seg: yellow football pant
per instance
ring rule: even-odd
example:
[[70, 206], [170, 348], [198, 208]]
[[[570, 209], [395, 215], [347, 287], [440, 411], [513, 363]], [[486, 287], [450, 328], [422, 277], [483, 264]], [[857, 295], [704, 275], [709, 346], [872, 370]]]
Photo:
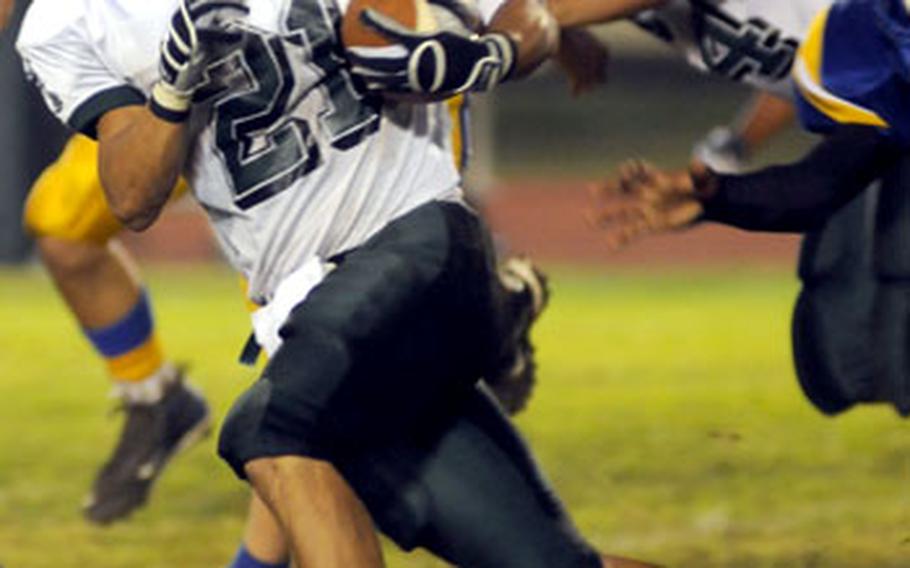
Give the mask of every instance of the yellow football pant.
[[[24, 209], [24, 224], [28, 232], [37, 238], [49, 237], [103, 247], [123, 229], [110, 210], [99, 178], [97, 166], [98, 152], [97, 143], [83, 136], [77, 135], [70, 139], [57, 161], [45, 170], [32, 188]], [[143, 293], [135, 308], [120, 321], [104, 329], [84, 329], [86, 335], [106, 362], [109, 372], [115, 379], [125, 381], [141, 381], [160, 369], [164, 360], [163, 351], [152, 323], [151, 312], [147, 297]], [[185, 193], [186, 185], [182, 182], [176, 193]]]

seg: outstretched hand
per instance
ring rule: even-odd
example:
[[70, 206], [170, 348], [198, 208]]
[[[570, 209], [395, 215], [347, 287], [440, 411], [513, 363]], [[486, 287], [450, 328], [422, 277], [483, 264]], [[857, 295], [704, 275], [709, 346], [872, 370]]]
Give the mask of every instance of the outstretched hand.
[[642, 237], [688, 227], [699, 219], [704, 210], [695, 181], [708, 178], [710, 172], [702, 166], [695, 164], [688, 170], [669, 172], [663, 171], [644, 161], [636, 160], [623, 164], [615, 178], [592, 188], [592, 209], [590, 214], [592, 222], [604, 231], [609, 249], [617, 250]]

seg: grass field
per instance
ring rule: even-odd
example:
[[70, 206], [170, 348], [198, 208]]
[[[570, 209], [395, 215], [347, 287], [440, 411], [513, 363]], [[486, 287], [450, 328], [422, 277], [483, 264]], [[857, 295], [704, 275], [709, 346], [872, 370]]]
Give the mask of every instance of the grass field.
[[[885, 408], [864, 408], [838, 420], [824, 419], [805, 403], [792, 377], [787, 344], [788, 312], [796, 286], [785, 270], [736, 269], [695, 272], [617, 274], [554, 269], [555, 301], [537, 331], [541, 384], [531, 409], [519, 422], [585, 533], [602, 548], [684, 567], [849, 567], [894, 568], [910, 566], [910, 427]], [[112, 444], [118, 422], [108, 414], [104, 374], [39, 270], [0, 270], [0, 562], [5, 568], [132, 567], [202, 568], [223, 566], [235, 549], [245, 505], [245, 490], [214, 457], [212, 440], [176, 461], [159, 484], [151, 506], [123, 525], [100, 530], [83, 523], [77, 508], [95, 470]], [[150, 278], [163, 335], [172, 357], [192, 362], [194, 379], [208, 392], [220, 416], [253, 375], [233, 363], [247, 329], [235, 279], [223, 268], [151, 269]], [[405, 556], [390, 550], [389, 566], [409, 568], [439, 566], [424, 555]]]

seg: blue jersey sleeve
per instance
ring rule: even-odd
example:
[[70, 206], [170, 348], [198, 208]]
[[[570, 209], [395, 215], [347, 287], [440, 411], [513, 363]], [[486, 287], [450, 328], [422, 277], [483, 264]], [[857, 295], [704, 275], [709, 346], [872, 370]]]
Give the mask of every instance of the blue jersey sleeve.
[[817, 16], [801, 46], [793, 70], [794, 81], [796, 86], [796, 103], [802, 125], [808, 130], [820, 133], [830, 132], [836, 125], [848, 124], [872, 126], [910, 146], [910, 90], [904, 80], [899, 56], [882, 22], [881, 0], [841, 0]]

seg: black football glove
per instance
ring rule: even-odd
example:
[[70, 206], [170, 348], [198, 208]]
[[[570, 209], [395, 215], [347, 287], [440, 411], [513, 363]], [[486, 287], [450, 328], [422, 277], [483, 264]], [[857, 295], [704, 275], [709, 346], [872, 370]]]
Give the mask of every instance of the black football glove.
[[504, 34], [492, 33], [483, 35], [465, 34], [449, 31], [421, 32], [410, 30], [392, 19], [368, 8], [361, 13], [362, 22], [396, 43], [386, 47], [349, 47], [348, 54], [353, 73], [360, 76], [369, 90], [397, 94], [425, 94], [449, 96], [467, 91], [487, 91], [507, 78], [515, 67], [516, 49], [513, 41]]
[[168, 35], [161, 48], [159, 63], [160, 80], [153, 87], [150, 106], [153, 113], [160, 118], [172, 122], [183, 122], [188, 118], [194, 93], [204, 79], [204, 73], [216, 48], [224, 49], [240, 41], [241, 32], [233, 25], [249, 13], [246, 0], [181, 0], [172, 18]]

